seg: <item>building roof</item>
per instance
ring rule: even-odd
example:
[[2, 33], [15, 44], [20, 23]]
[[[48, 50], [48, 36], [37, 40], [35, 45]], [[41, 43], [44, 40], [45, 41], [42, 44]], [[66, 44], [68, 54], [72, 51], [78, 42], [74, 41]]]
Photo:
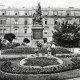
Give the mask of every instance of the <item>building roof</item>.
[[[68, 11], [66, 10], [75, 11], [80, 11], [80, 8], [68, 7], [70, 8], [59, 8], [50, 7], [46, 8], [42, 8], [43, 11], [56, 11], [54, 10], [61, 11]], [[7, 7], [3, 5], [0, 5], [0, 10], [4, 9], [5, 10], [14, 10], [12, 11], [16, 10], [20, 11], [29, 10], [35, 10], [37, 8], [35, 7], [30, 8], [24, 7]]]

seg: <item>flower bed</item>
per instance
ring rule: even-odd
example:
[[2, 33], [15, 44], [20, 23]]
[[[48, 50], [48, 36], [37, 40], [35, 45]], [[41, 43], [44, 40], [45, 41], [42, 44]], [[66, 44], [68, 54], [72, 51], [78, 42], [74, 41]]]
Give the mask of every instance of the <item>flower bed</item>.
[[57, 59], [53, 58], [41, 57], [38, 57], [34, 58], [30, 58], [23, 60], [25, 61], [24, 66], [41, 66], [42, 67], [50, 65], [59, 65], [59, 61], [58, 63]]
[[28, 67], [22, 67], [22, 66], [11, 63], [12, 64], [9, 68], [9, 65], [8, 67], [6, 66], [5, 68], [4, 64], [1, 69], [3, 71], [15, 74], [43, 74], [56, 73], [63, 72], [76, 69], [80, 68], [80, 64], [75, 63], [77, 62], [73, 63], [75, 62], [69, 63], [65, 63], [64, 61], [64, 64], [58, 66], [50, 67], [37, 67], [35, 68], [30, 66]]
[[0, 69], [2, 69], [2, 71], [3, 71], [16, 74], [40, 74], [44, 73], [45, 74], [54, 73], [67, 71], [79, 68], [80, 66], [80, 65], [78, 66], [77, 66], [73, 64], [68, 64], [65, 66], [66, 65], [62, 65], [54, 67], [50, 67], [50, 68], [48, 67], [44, 68], [45, 67], [41, 68], [27, 67], [23, 67], [16, 65], [13, 64], [11, 67], [12, 68], [8, 68], [10, 69], [4, 67]]

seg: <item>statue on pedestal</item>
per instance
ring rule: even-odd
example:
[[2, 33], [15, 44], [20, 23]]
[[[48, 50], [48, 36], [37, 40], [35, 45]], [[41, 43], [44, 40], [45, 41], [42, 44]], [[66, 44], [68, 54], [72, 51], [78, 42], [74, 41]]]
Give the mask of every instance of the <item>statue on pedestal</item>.
[[35, 11], [33, 15], [33, 25], [36, 24], [42, 25], [42, 15], [40, 3], [38, 3], [37, 9]]

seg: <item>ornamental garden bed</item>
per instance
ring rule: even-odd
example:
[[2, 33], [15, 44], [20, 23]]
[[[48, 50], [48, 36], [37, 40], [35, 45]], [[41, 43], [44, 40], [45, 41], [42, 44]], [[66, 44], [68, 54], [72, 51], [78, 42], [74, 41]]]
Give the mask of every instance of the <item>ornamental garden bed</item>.
[[[17, 73], [21, 71], [18, 71], [19, 70], [20, 70], [18, 67], [20, 67], [20, 66], [18, 66], [19, 63], [18, 63], [20, 60], [10, 60], [12, 64], [12, 66], [14, 66], [15, 67], [15, 69], [17, 69], [18, 68], [18, 70], [17, 71], [16, 70], [14, 70], [14, 73], [11, 72], [7, 72], [7, 71], [5, 72], [5, 71], [2, 71], [0, 70], [0, 80], [26, 80], [27, 79], [27, 80], [66, 80], [66, 79], [72, 79], [72, 78], [80, 77], [80, 69], [79, 68], [78, 69], [72, 69], [73, 70], [61, 71], [62, 72], [50, 73], [50, 74], [47, 73], [47, 74], [42, 73], [42, 74], [38, 74], [38, 73], [36, 74], [34, 73], [32, 74], [30, 73], [30, 74], [27, 73], [27, 74], [26, 73]], [[71, 64], [72, 63], [71, 58], [62, 58], [62, 59], [65, 62], [65, 65], [64, 66], [67, 66], [67, 64]], [[0, 61], [0, 66], [2, 65], [4, 61]], [[1, 67], [0, 67], [1, 68]], [[18, 72], [17, 71], [18, 71]]]
[[37, 57], [35, 58], [30, 58], [23, 60], [25, 61], [24, 66], [41, 66], [42, 67], [52, 65], [59, 65], [61, 63], [57, 62], [57, 59], [53, 58], [41, 57]]
[[[58, 73], [72, 70], [80, 68], [80, 64], [78, 64], [75, 62], [69, 63], [65, 63], [65, 62], [64, 60], [64, 64], [58, 66], [50, 67], [38, 67], [40, 68], [36, 67], [36, 68], [30, 66], [28, 67], [24, 67], [19, 65], [19, 62], [17, 65], [13, 63], [9, 62], [4, 62], [1, 66], [1, 70], [8, 73], [19, 74], [45, 74]], [[47, 62], [48, 62], [48, 61], [47, 60]], [[42, 62], [41, 63], [42, 65]], [[43, 63], [44, 63], [44, 62], [43, 61]], [[36, 65], [36, 64], [35, 63], [35, 65]], [[40, 66], [41, 66], [41, 65], [40, 64]]]

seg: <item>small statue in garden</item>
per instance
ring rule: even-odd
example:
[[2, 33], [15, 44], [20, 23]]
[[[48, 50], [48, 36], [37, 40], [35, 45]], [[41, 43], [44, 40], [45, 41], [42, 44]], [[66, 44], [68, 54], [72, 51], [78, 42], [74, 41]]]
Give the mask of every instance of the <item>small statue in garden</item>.
[[42, 44], [38, 41], [35, 42], [36, 46], [35, 49], [35, 53], [38, 55], [40, 48], [41, 50]]
[[36, 56], [38, 54], [39, 50], [37, 45], [38, 41], [36, 41], [35, 44], [35, 50]]

